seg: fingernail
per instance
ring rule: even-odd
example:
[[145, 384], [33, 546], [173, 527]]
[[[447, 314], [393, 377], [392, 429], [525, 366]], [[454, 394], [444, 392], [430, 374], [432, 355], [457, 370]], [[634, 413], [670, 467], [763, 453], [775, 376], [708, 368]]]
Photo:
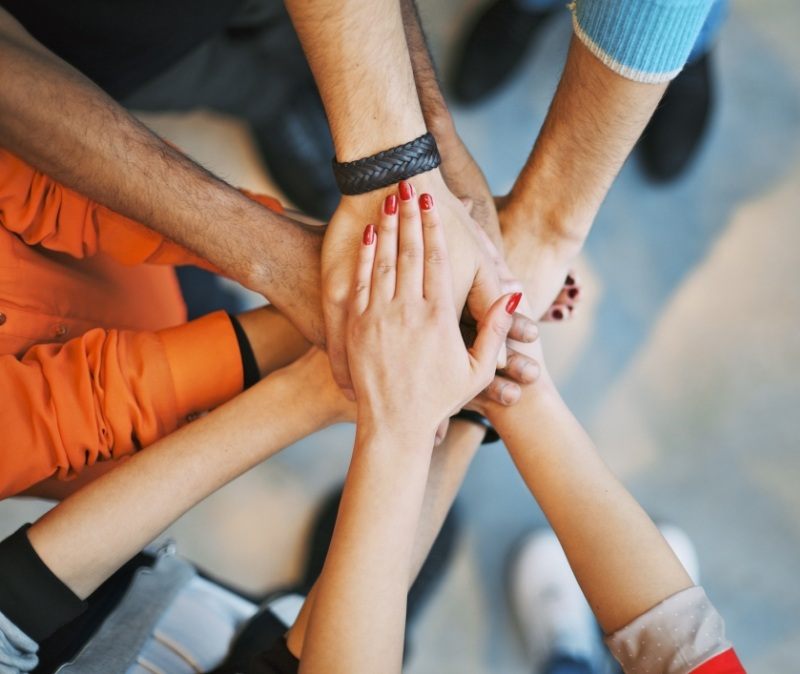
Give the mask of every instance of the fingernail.
[[572, 299], [574, 299], [579, 293], [579, 289], [575, 288], [570, 288], [568, 291], [568, 297]]
[[575, 280], [572, 276], [568, 274], [565, 281], [565, 285], [571, 286], [575, 284]]
[[375, 239], [375, 228], [373, 224], [368, 224], [364, 231], [363, 238], [363, 244], [368, 246], [372, 245]]
[[433, 208], [433, 199], [430, 194], [424, 193], [426, 194], [422, 194], [419, 200], [420, 206], [422, 210], [429, 211]]
[[555, 309], [552, 313], [553, 318], [557, 320], [562, 320], [564, 316], [563, 317], [563, 312], [559, 309]]
[[506, 305], [505, 309], [508, 314], [513, 315], [520, 301], [522, 296], [522, 292], [515, 292], [509, 299]]
[[385, 200], [384, 207], [384, 213], [388, 215], [392, 215], [396, 214], [398, 206], [398, 201], [396, 195], [393, 194], [388, 196]]
[[538, 326], [531, 323], [525, 328], [524, 337], [526, 342], [531, 342], [535, 340], [538, 336]]
[[411, 199], [413, 195], [413, 189], [410, 183], [404, 180], [399, 182], [399, 189], [400, 197], [403, 201], [407, 201]]

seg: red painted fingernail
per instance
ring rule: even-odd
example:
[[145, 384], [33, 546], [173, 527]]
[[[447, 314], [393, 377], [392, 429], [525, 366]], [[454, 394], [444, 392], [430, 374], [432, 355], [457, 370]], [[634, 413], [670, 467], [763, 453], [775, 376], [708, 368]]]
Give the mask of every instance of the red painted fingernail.
[[399, 189], [400, 197], [403, 201], [407, 201], [411, 199], [413, 195], [413, 189], [409, 182], [402, 180], [399, 184]]
[[509, 299], [506, 305], [505, 309], [508, 314], [513, 315], [520, 301], [522, 296], [522, 292], [515, 292]]
[[576, 288], [572, 288], [568, 290], [568, 297], [572, 299], [573, 299], [578, 296], [579, 290]]
[[562, 320], [563, 318], [563, 312], [559, 309], [554, 309], [552, 313], [554, 319], [558, 320]]
[[364, 231], [363, 237], [363, 241], [364, 245], [372, 245], [375, 239], [375, 228], [373, 224], [368, 224]]
[[421, 195], [419, 201], [421, 209], [427, 211], [431, 210], [433, 207], [433, 197], [429, 194], [426, 193]]
[[396, 214], [398, 206], [398, 201], [396, 195], [393, 194], [388, 196], [385, 200], [384, 207], [384, 213], [388, 215], [392, 215]]
[[571, 275], [567, 275], [565, 282], [565, 285], [571, 286], [575, 284], [575, 280]]

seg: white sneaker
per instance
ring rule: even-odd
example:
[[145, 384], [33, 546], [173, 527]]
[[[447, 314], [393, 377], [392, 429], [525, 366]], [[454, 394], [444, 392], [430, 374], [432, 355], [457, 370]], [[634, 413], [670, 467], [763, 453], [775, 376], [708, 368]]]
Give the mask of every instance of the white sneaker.
[[[560, 543], [551, 529], [541, 529], [527, 534], [520, 540], [510, 558], [507, 573], [508, 600], [526, 651], [536, 669], [541, 669], [554, 654], [568, 656], [588, 662], [596, 672], [608, 671], [611, 664], [611, 658], [602, 642], [601, 631], [569, 565]], [[699, 565], [696, 551], [686, 532], [671, 524], [660, 524], [660, 531], [695, 583], [699, 583]]]
[[510, 560], [507, 573], [508, 599], [519, 629], [526, 652], [536, 670], [541, 669], [554, 654], [567, 655], [593, 664], [595, 670], [600, 671], [605, 660], [600, 634], [593, 614], [573, 574], [561, 545], [551, 529], [541, 529], [528, 534], [520, 540]]

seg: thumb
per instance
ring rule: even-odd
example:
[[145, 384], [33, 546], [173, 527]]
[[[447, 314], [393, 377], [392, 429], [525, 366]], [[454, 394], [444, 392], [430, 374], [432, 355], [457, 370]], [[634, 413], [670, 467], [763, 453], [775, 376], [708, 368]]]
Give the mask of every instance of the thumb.
[[494, 372], [499, 352], [505, 344], [508, 333], [512, 325], [512, 317], [520, 301], [522, 293], [517, 292], [502, 296], [493, 303], [480, 323], [475, 341], [470, 351], [472, 356], [477, 363], [477, 367], [481, 372], [484, 368], [489, 372]]

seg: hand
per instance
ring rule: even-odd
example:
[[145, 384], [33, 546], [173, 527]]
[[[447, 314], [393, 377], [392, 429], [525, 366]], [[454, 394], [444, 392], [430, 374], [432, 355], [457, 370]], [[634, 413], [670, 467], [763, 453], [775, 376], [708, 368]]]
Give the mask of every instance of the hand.
[[375, 227], [368, 225], [363, 235], [349, 308], [347, 347], [358, 409], [358, 421], [400, 428], [411, 422], [418, 428], [430, 431], [431, 441], [437, 425], [487, 386], [494, 374], [497, 356], [511, 326], [511, 317], [521, 294], [515, 293], [499, 298], [481, 320], [474, 345], [467, 350], [459, 330], [444, 228], [431, 195], [423, 194], [418, 202], [408, 199], [401, 202], [399, 216], [389, 208], [382, 216], [376, 245]]
[[[399, 207], [396, 189], [386, 189], [363, 195], [343, 198], [331, 221], [323, 243], [322, 260], [323, 312], [325, 316], [327, 348], [335, 380], [347, 392], [352, 390], [345, 341], [345, 334], [350, 292], [355, 265], [355, 251], [365, 223], [374, 222], [381, 212]], [[407, 183], [402, 183], [401, 197], [405, 195], [410, 200], [424, 190], [435, 199], [451, 253], [451, 270], [453, 282], [453, 304], [459, 313], [466, 303], [471, 314], [481, 317], [500, 294], [499, 284], [493, 265], [478, 242], [476, 231], [477, 227], [462, 203], [449, 192], [438, 171], [431, 171], [414, 179], [416, 190]]]

